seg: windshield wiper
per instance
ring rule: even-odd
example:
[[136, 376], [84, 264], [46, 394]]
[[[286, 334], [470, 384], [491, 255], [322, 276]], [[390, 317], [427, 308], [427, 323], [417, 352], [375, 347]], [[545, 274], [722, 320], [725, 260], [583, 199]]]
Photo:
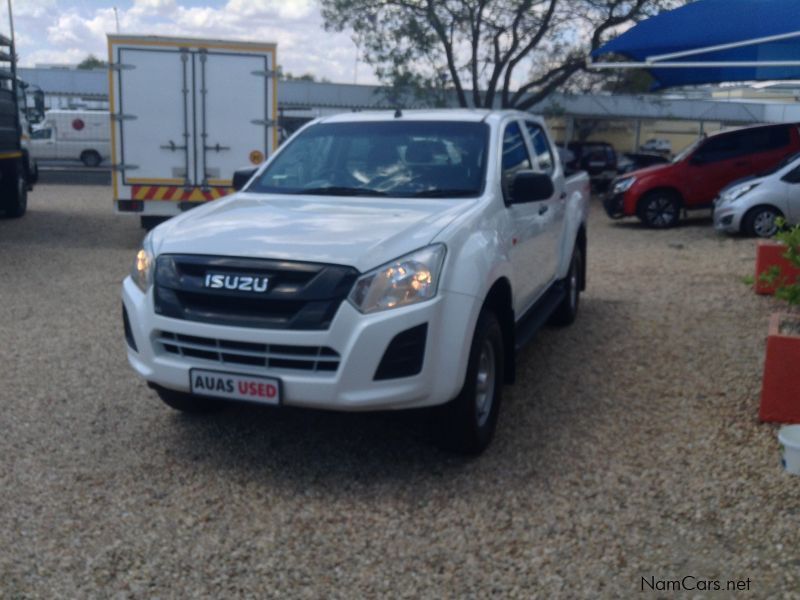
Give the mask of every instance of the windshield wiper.
[[378, 190], [367, 188], [340, 186], [326, 186], [322, 187], [309, 188], [293, 190], [293, 193], [298, 194], [324, 195], [345, 196], [386, 196], [386, 193]]
[[413, 194], [412, 197], [425, 198], [437, 198], [460, 197], [476, 195], [476, 190], [472, 189], [431, 189], [418, 192]]

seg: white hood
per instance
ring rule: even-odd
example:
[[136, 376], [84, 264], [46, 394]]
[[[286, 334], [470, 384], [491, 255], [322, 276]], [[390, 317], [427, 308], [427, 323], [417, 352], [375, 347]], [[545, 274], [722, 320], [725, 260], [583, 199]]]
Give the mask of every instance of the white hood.
[[157, 254], [178, 253], [280, 259], [348, 265], [364, 272], [409, 252], [429, 244], [435, 236], [459, 214], [477, 201], [473, 199], [449, 200], [335, 197], [270, 195], [240, 193], [192, 210], [161, 225], [153, 231], [153, 248]]

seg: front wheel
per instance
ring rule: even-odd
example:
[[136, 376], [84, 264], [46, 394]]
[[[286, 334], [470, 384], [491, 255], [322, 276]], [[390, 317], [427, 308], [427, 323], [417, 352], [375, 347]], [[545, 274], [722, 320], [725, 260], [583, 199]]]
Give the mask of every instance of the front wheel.
[[756, 237], [765, 238], [771, 238], [778, 232], [778, 223], [777, 219], [783, 215], [778, 210], [770, 206], [761, 206], [750, 210], [743, 219], [742, 224], [742, 229], [745, 234]]
[[27, 210], [28, 184], [22, 164], [15, 162], [5, 168], [0, 181], [0, 206], [6, 218], [18, 218], [23, 216]]
[[677, 225], [680, 217], [680, 203], [678, 199], [674, 194], [667, 191], [655, 191], [646, 195], [640, 202], [638, 208], [638, 216], [641, 221], [650, 228], [659, 229], [663, 229], [673, 227]]
[[81, 155], [80, 159], [86, 167], [93, 168], [101, 165], [102, 159], [99, 154], [95, 151], [84, 151]]
[[478, 319], [470, 351], [465, 381], [461, 391], [455, 399], [442, 407], [440, 414], [441, 437], [444, 447], [463, 454], [477, 455], [484, 451], [493, 438], [500, 409], [504, 379], [504, 348], [502, 328], [495, 314], [484, 308]]

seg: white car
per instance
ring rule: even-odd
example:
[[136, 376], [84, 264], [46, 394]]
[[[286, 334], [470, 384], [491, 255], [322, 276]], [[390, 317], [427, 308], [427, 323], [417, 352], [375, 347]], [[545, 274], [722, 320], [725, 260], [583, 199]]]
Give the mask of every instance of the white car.
[[640, 146], [640, 151], [662, 153], [671, 153], [672, 149], [671, 143], [668, 139], [660, 138], [650, 138], [645, 143]]
[[146, 238], [122, 289], [128, 361], [170, 407], [186, 411], [202, 411], [239, 401], [352, 411], [441, 407], [443, 437], [452, 449], [472, 453], [483, 451], [493, 436], [504, 384], [514, 381], [514, 354], [547, 320], [568, 325], [577, 315], [579, 294], [585, 285], [588, 178], [582, 173], [566, 181], [556, 150], [541, 118], [514, 111], [453, 110], [347, 114], [316, 120], [299, 131], [262, 167], [237, 173], [234, 184], [241, 191], [183, 214], [155, 228]]
[[719, 231], [730, 233], [743, 233], [747, 235], [768, 238], [774, 236], [777, 231], [776, 218], [781, 217], [789, 224], [800, 224], [800, 153], [785, 158], [773, 171], [761, 175], [732, 183], [721, 191], [714, 203], [714, 226]]

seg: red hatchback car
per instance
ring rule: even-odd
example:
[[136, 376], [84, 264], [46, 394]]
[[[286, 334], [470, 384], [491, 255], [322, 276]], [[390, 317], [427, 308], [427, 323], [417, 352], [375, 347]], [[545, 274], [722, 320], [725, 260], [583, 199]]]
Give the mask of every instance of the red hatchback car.
[[777, 165], [786, 156], [800, 151], [800, 131], [797, 123], [760, 126], [718, 133], [700, 140], [682, 152], [669, 164], [656, 166], [628, 173], [614, 180], [604, 201], [604, 207], [611, 218], [636, 216], [649, 227], [664, 228], [676, 225], [680, 218], [681, 211], [711, 207], [715, 198], [723, 187], [736, 180], [765, 171]]

